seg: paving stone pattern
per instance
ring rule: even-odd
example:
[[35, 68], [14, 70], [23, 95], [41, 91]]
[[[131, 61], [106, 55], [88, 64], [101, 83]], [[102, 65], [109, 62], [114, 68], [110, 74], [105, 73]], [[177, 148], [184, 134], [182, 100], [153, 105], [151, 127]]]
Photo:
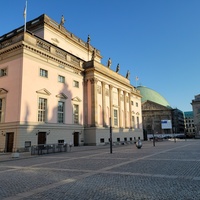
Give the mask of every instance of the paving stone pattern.
[[19, 159], [12, 159], [9, 154], [4, 155], [0, 155], [0, 200], [32, 200], [37, 199], [48, 200], [169, 200], [200, 200], [200, 140], [184, 140], [175, 142], [169, 141], [157, 142], [155, 147], [149, 142], [143, 142], [142, 149], [137, 149], [134, 144], [114, 146], [112, 155], [108, 146], [98, 147], [73, 147], [71, 152], [51, 154], [39, 156], [21, 155]]

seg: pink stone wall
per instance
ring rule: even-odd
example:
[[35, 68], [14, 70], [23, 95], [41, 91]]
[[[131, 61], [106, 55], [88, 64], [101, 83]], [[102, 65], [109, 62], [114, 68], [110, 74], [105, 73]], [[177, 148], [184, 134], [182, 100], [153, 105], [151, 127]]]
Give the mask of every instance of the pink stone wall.
[[[81, 125], [83, 122], [83, 111], [82, 113], [83, 108], [82, 103], [83, 105], [83, 83], [82, 85], [83, 80], [82, 76], [75, 75], [49, 63], [43, 62], [45, 61], [32, 59], [25, 57], [23, 63], [24, 67], [23, 68], [23, 80], [21, 108], [21, 112], [22, 114], [20, 118], [21, 121], [26, 121], [37, 122], [37, 110], [38, 112], [37, 103], [39, 97], [46, 98], [47, 102], [48, 110], [47, 121], [51, 123], [57, 123], [57, 109], [59, 99], [55, 96], [63, 92], [68, 98], [65, 100], [61, 99], [61, 101], [65, 101], [65, 123], [72, 123], [72, 109], [73, 103], [79, 104], [79, 112]], [[48, 78], [42, 77], [39, 75], [40, 71], [40, 68], [44, 69], [48, 71]], [[64, 76], [66, 84], [58, 82], [58, 75]], [[35, 91], [41, 91], [45, 88], [51, 95], [40, 94]], [[73, 87], [73, 80], [79, 81], [79, 88]], [[73, 102], [72, 99], [77, 96], [82, 102]]]
[[12, 61], [8, 61], [8, 62], [4, 64], [5, 63], [0, 64], [0, 68], [4, 68], [7, 67], [7, 76], [1, 77], [0, 78], [0, 88], [3, 88], [8, 91], [7, 95], [6, 96], [6, 105], [5, 122], [15, 122], [20, 120], [20, 108], [21, 88], [21, 79], [22, 63], [22, 59], [15, 59]]

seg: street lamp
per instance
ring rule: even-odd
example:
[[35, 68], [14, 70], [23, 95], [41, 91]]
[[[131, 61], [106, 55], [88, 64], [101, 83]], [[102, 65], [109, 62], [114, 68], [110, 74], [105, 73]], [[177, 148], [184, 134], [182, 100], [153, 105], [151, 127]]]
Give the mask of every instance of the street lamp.
[[153, 120], [152, 126], [153, 136], [153, 145], [155, 148], [155, 142], [154, 129], [154, 118]]
[[112, 125], [111, 116], [110, 119], [110, 152], [112, 155]]

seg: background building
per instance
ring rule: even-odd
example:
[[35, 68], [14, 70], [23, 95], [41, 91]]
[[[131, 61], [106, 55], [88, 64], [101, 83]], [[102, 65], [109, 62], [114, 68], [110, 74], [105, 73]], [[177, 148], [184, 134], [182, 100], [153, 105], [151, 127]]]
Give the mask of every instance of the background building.
[[65, 29], [63, 18], [60, 24], [51, 19], [47, 15], [42, 15], [26, 24], [27, 29], [25, 32], [23, 27], [16, 29], [0, 37], [0, 132], [0, 151], [4, 151], [8, 152], [12, 151], [28, 149], [31, 145], [56, 143], [73, 142], [75, 146], [82, 145], [98, 145], [108, 143], [110, 136], [109, 132], [110, 120], [113, 127], [113, 142], [131, 141], [135, 138], [139, 138], [143, 139], [142, 124], [141, 97], [140, 93], [135, 87], [130, 84], [129, 73], [125, 77], [119, 74], [119, 68], [114, 71], [110, 69], [110, 65], [106, 66], [101, 64], [101, 52], [92, 46], [89, 39], [85, 42]]
[[[147, 87], [142, 86], [138, 86], [137, 88], [140, 92], [142, 96], [142, 115], [143, 127], [145, 135], [145, 139], [147, 139], [147, 134], [165, 134], [180, 133], [184, 133], [184, 120], [182, 111], [181, 111], [177, 109], [172, 109], [170, 105], [164, 97], [157, 92]], [[172, 124], [167, 128], [163, 128], [162, 124], [162, 120], [167, 121], [168, 121]]]
[[187, 137], [191, 138], [195, 137], [195, 133], [194, 118], [193, 111], [186, 111], [188, 112], [184, 112], [184, 116], [185, 128], [185, 133]]
[[195, 135], [196, 138], [200, 138], [200, 94], [199, 94], [197, 95], [196, 95], [194, 99], [193, 99], [191, 104], [192, 106], [194, 119]]

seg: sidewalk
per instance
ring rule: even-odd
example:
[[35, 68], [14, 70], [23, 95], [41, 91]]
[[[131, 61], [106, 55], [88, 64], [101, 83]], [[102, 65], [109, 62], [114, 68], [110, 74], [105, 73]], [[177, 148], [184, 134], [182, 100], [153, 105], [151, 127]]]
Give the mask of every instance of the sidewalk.
[[[13, 152], [8, 152], [10, 153], [0, 153], [0, 162], [10, 161], [14, 161], [24, 159], [35, 158], [33, 157], [43, 156], [41, 155], [31, 155], [31, 152], [23, 152], [19, 153], [19, 157], [15, 158], [17, 157], [12, 157]], [[109, 147], [109, 145], [106, 145], [102, 146], [80, 146], [72, 147], [70, 152], [69, 148], [67, 152], [60, 152], [61, 154], [65, 153], [69, 153], [85, 151], [100, 149], [104, 149], [107, 148], [109, 152], [110, 145]], [[51, 155], [60, 154], [58, 153], [51, 153], [47, 154], [42, 154], [45, 155]], [[122, 145], [117, 145], [120, 146]]]

